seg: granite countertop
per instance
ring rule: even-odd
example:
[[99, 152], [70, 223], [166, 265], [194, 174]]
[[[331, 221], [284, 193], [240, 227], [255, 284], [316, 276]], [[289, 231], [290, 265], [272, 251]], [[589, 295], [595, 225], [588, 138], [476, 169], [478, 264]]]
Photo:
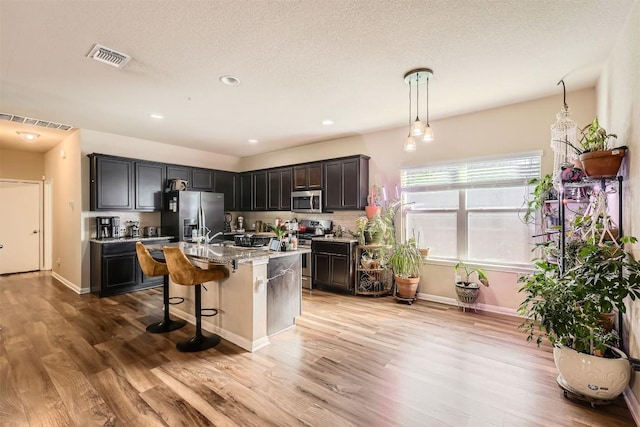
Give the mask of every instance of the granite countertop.
[[199, 244], [187, 242], [177, 242], [163, 245], [145, 245], [150, 250], [162, 250], [162, 246], [176, 246], [181, 247], [184, 253], [190, 258], [214, 264], [233, 264], [287, 256], [312, 252], [308, 248], [299, 248], [298, 250], [282, 252], [274, 252], [266, 250], [266, 248], [249, 248], [216, 244]]
[[320, 237], [315, 237], [311, 239], [313, 240], [330, 241], [348, 243], [356, 243], [359, 241], [355, 238], [351, 237], [336, 237], [322, 236], [318, 236]]
[[174, 239], [174, 236], [157, 236], [155, 237], [126, 237], [118, 238], [90, 239], [90, 242], [93, 242], [101, 244], [122, 243], [141, 241], [153, 241], [170, 240]]

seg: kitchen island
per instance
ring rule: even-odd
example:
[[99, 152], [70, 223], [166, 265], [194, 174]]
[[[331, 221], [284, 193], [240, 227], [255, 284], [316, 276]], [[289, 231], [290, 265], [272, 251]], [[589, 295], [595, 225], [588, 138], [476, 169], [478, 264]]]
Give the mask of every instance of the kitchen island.
[[[202, 319], [203, 329], [214, 333], [246, 350], [253, 352], [269, 344], [269, 336], [295, 326], [295, 318], [301, 313], [301, 255], [311, 250], [305, 249], [283, 252], [272, 252], [257, 248], [242, 248], [181, 242], [169, 244], [181, 248], [193, 264], [201, 268], [206, 268], [210, 265], [226, 265], [230, 272], [229, 278], [204, 284], [202, 295], [202, 308], [217, 308], [219, 312], [217, 316]], [[192, 287], [178, 285], [170, 281], [170, 296], [186, 298], [183, 304], [171, 306], [171, 314], [195, 324], [193, 293]], [[159, 251], [163, 246], [150, 244], [146, 246], [152, 251]]]

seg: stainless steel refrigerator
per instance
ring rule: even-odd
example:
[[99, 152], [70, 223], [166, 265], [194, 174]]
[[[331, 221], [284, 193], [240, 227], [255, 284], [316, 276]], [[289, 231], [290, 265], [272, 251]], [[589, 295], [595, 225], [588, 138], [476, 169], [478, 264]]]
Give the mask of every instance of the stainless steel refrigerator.
[[163, 235], [173, 236], [179, 241], [191, 241], [193, 230], [201, 231], [203, 224], [210, 232], [210, 237], [219, 232], [224, 232], [224, 195], [220, 193], [185, 191], [171, 191], [165, 194], [164, 208], [161, 215], [161, 231]]

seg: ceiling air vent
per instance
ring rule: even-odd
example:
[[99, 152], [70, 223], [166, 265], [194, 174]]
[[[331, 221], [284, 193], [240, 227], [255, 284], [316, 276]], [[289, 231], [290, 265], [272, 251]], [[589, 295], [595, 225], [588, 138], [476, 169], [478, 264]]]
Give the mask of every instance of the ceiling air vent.
[[67, 131], [73, 129], [73, 127], [69, 125], [46, 121], [38, 119], [14, 115], [6, 113], [0, 112], [0, 120], [15, 122], [37, 126], [56, 129]]
[[128, 63], [131, 57], [125, 54], [121, 53], [109, 48], [96, 44], [87, 56], [87, 57], [106, 64], [113, 66], [117, 68], [121, 68]]

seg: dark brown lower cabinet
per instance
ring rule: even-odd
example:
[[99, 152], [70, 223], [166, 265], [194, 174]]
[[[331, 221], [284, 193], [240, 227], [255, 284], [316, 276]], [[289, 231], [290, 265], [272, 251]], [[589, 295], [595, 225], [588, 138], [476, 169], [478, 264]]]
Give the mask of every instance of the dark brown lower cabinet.
[[[91, 292], [104, 297], [163, 285], [163, 276], [149, 277], [143, 274], [140, 268], [135, 249], [135, 241], [111, 242], [106, 243], [93, 241], [90, 244], [91, 272]], [[170, 240], [154, 240], [153, 244], [167, 244]]]
[[312, 259], [313, 287], [329, 290], [334, 290], [346, 292], [353, 292], [355, 278], [353, 261], [355, 242], [339, 242], [319, 239], [312, 242]]

